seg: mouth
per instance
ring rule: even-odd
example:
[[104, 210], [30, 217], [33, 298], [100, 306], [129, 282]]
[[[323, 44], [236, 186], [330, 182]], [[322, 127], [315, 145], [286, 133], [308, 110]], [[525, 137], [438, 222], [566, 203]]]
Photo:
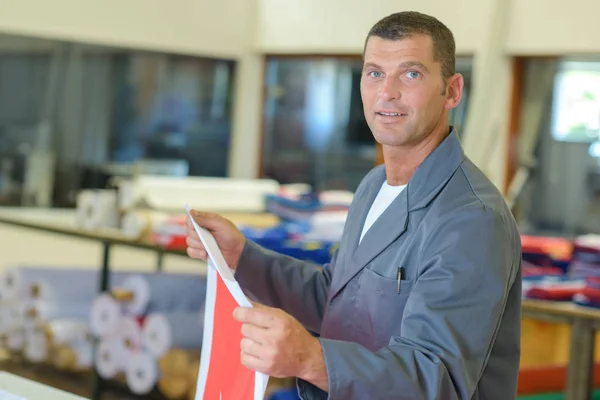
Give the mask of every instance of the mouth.
[[398, 117], [407, 116], [407, 114], [400, 113], [394, 112], [376, 112], [375, 114], [379, 116], [390, 117]]

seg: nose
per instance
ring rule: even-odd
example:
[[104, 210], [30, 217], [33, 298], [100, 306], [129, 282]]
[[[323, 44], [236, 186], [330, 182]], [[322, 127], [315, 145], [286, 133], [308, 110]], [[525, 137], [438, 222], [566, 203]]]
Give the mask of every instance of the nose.
[[400, 82], [394, 76], [390, 76], [385, 79], [384, 85], [382, 87], [382, 91], [381, 96], [383, 101], [391, 101], [399, 99], [401, 97]]

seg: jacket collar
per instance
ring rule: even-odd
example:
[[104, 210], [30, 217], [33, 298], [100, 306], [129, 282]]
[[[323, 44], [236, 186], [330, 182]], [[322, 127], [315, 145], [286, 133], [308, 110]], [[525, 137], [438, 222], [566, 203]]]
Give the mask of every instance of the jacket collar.
[[379, 166], [373, 171], [372, 178], [365, 188], [357, 194], [355, 210], [349, 216], [346, 227], [348, 232], [348, 237], [345, 245], [349, 246], [347, 250], [352, 262], [346, 266], [332, 284], [332, 297], [336, 294], [363, 268], [380, 253], [407, 230], [409, 213], [422, 208], [427, 207], [445, 185], [465, 158], [457, 133], [452, 129], [450, 133], [442, 142], [421, 164], [414, 173], [406, 187], [375, 222], [359, 243], [361, 233], [368, 213], [382, 185], [386, 179], [385, 166]]

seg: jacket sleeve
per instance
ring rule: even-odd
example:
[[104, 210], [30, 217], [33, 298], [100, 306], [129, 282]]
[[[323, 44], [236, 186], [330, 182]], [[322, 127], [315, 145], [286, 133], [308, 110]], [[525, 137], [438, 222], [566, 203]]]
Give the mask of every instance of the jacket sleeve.
[[415, 281], [404, 310], [401, 326], [401, 335], [391, 337], [388, 345], [374, 353], [359, 344], [320, 338], [328, 374], [329, 394], [325, 393], [305, 381], [298, 381], [299, 390], [303, 398], [336, 399], [425, 399], [464, 400], [471, 399], [487, 362], [505, 307], [510, 289], [520, 266], [520, 244], [507, 216], [488, 209], [473, 207], [456, 211], [443, 220], [424, 243], [418, 277]]
[[337, 257], [337, 249], [334, 253], [331, 262], [323, 266], [303, 261], [265, 249], [251, 241], [247, 241], [234, 276], [246, 294], [251, 298], [268, 306], [280, 308], [293, 316], [308, 329], [319, 334], [330, 285], [332, 273]]

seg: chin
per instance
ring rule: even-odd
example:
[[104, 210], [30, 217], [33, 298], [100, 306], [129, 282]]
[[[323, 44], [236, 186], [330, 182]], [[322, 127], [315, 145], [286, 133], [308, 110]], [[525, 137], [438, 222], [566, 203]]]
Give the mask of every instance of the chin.
[[389, 131], [385, 132], [377, 132], [374, 136], [376, 141], [382, 145], [391, 146], [399, 146], [408, 143], [410, 140], [409, 136], [403, 132], [392, 132]]

